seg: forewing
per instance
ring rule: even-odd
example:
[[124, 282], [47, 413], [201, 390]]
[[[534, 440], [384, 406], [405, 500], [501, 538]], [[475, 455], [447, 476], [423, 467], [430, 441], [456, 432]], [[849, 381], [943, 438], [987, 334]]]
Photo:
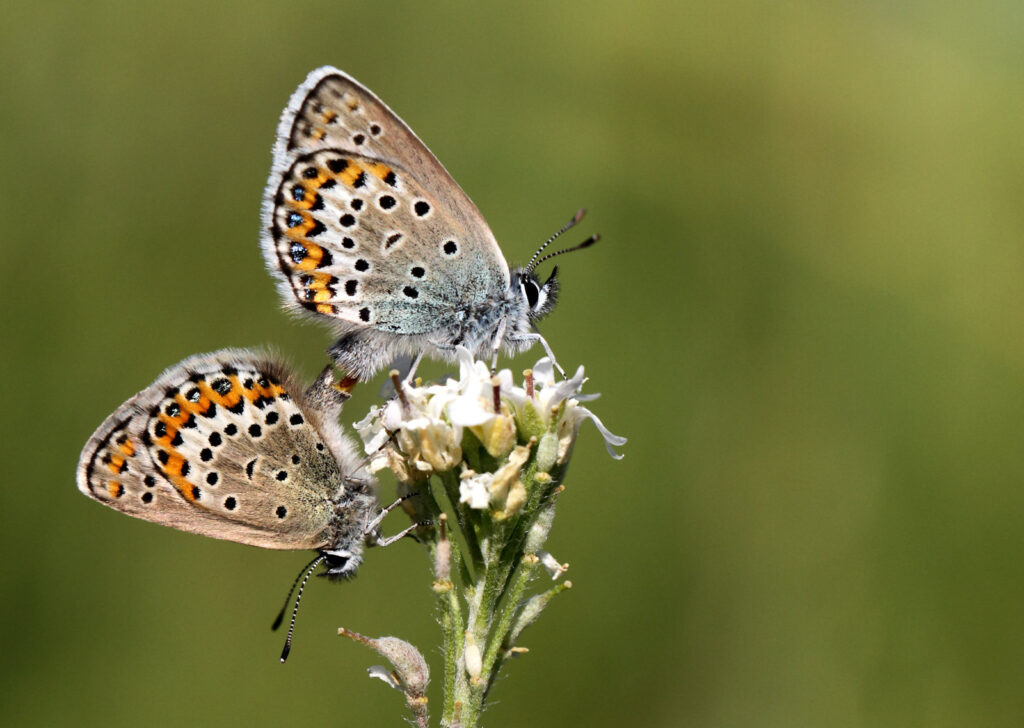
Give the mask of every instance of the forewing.
[[318, 414], [303, 410], [301, 393], [281, 366], [249, 352], [229, 350], [190, 358], [166, 371], [155, 383], [120, 407], [96, 432], [83, 451], [78, 473], [79, 488], [89, 496], [124, 513], [190, 532], [275, 549], [318, 548], [330, 543], [335, 520], [333, 501], [342, 488], [342, 472], [317, 428]]
[[500, 294], [508, 283], [494, 268], [475, 236], [479, 232], [464, 228], [442, 208], [414, 175], [375, 159], [328, 149], [298, 157], [281, 179], [270, 225], [276, 269], [285, 275], [292, 300], [309, 310], [393, 333], [421, 334], [448, 324], [458, 307], [473, 307]]
[[323, 149], [332, 149], [379, 159], [399, 168], [414, 171], [422, 180], [427, 181], [439, 204], [449, 210], [467, 228], [482, 231], [493, 249], [493, 257], [504, 260], [484, 219], [474, 204], [425, 145], [398, 116], [368, 89], [343, 72], [333, 67], [322, 67], [311, 72], [303, 84], [293, 94], [280, 120], [274, 158], [275, 165], [288, 166], [291, 160], [302, 154]]

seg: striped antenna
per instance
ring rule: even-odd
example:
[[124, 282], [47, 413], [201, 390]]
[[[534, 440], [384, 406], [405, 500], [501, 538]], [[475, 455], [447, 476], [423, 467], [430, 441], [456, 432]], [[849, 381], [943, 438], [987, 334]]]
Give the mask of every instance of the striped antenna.
[[537, 260], [541, 253], [556, 239], [561, 235], [579, 223], [582, 219], [586, 212], [585, 208], [580, 208], [576, 213], [573, 218], [547, 240], [534, 254], [525, 268], [525, 272], [531, 273], [537, 265], [545, 259]]
[[304, 588], [313, 571], [327, 556], [323, 554], [319, 554], [301, 570], [299, 574], [288, 593], [285, 603], [272, 626], [272, 630], [277, 630], [283, 622], [283, 618], [296, 587], [301, 581], [295, 601], [289, 628], [280, 660], [283, 664], [289, 655], [299, 606]]

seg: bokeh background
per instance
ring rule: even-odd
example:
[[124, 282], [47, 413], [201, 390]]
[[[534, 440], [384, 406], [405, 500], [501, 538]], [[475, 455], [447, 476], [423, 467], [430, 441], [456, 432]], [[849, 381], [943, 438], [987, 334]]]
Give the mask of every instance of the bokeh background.
[[[282, 313], [258, 251], [258, 210], [278, 114], [295, 86], [317, 65], [338, 65], [369, 86], [409, 122], [479, 205], [510, 259], [521, 261], [581, 204], [592, 211], [573, 238], [601, 231], [601, 245], [562, 261], [564, 298], [543, 329], [565, 365], [586, 364], [605, 424], [630, 438], [624, 461], [610, 462], [594, 429], [584, 429], [550, 544], [575, 584], [524, 637], [530, 653], [509, 668], [484, 719], [488, 726], [1018, 726], [1024, 714], [1024, 337], [1024, 17], [1018, 2], [554, 2], [518, 4], [318, 2], [5, 3], [0, 33], [1, 352], [4, 551], [0, 710], [5, 725], [401, 725], [401, 697], [364, 673], [379, 657], [334, 635], [337, 627], [410, 639], [438, 661], [426, 556], [412, 541], [372, 551], [354, 583], [308, 588], [294, 652], [283, 668], [269, 624], [306, 554], [269, 552], [174, 532], [102, 509], [76, 492], [73, 472], [81, 445], [105, 416], [169, 365], [194, 352], [272, 342], [310, 378], [324, 364], [325, 328], [297, 325]], [[375, 385], [363, 387], [345, 415], [354, 420], [377, 398]]]

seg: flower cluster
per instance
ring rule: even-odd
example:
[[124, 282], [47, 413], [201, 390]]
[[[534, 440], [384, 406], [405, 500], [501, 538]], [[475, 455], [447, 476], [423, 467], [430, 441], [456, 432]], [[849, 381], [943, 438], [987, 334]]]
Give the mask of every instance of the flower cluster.
[[[398, 396], [372, 411], [355, 426], [372, 458], [371, 471], [389, 468], [403, 484], [423, 483], [431, 474], [447, 472], [459, 465], [459, 501], [476, 510], [490, 509], [496, 519], [515, 514], [526, 501], [526, 493], [519, 476], [534, 449], [538, 472], [547, 473], [567, 463], [583, 420], [592, 420], [599, 431], [612, 458], [622, 457], [612, 448], [623, 445], [627, 439], [612, 434], [594, 413], [580, 403], [597, 397], [580, 393], [586, 380], [582, 365], [571, 378], [556, 382], [551, 361], [545, 357], [526, 373], [521, 387], [515, 384], [509, 369], [492, 375], [484, 362], [474, 360], [466, 348], [458, 347], [460, 377], [426, 387], [397, 382]], [[474, 446], [486, 453], [484, 468], [471, 466], [473, 459], [463, 450]], [[466, 432], [472, 434], [472, 442], [466, 440]]]

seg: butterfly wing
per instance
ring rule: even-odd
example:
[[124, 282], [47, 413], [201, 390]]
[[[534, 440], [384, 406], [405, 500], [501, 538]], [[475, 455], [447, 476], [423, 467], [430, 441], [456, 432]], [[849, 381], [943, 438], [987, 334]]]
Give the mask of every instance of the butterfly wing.
[[416, 177], [370, 157], [328, 150], [300, 155], [282, 177], [270, 225], [276, 269], [285, 275], [291, 300], [311, 311], [396, 334], [425, 334], [442, 327], [459, 306], [480, 306], [508, 285], [487, 267], [472, 239], [473, 233], [441, 212]]
[[328, 316], [354, 327], [370, 327], [393, 334], [418, 335], [454, 326], [459, 308], [472, 308], [501, 295], [509, 287], [509, 268], [480, 212], [438, 161], [405, 124], [371, 92], [337, 69], [324, 68], [314, 71], [293, 96], [282, 117], [263, 209], [263, 250], [269, 269], [279, 277], [281, 294], [290, 306]]
[[167, 370], [153, 384], [122, 405], [102, 424], [83, 449], [78, 469], [78, 488], [91, 498], [127, 514], [189, 532], [274, 549], [320, 548], [335, 542], [337, 521], [335, 505], [345, 487], [332, 436], [316, 408], [309, 406], [289, 374], [278, 364], [247, 351], [228, 350], [192, 357]]

